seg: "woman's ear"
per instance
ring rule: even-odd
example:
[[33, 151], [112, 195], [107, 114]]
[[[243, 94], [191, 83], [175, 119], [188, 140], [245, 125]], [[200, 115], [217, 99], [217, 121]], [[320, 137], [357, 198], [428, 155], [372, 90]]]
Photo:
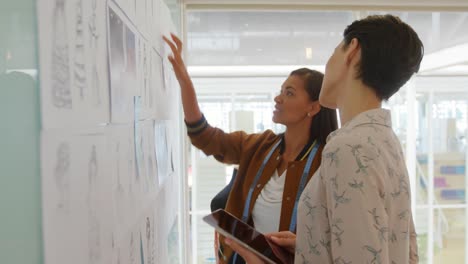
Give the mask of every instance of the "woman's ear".
[[321, 110], [321, 106], [318, 100], [313, 102], [312, 101], [311, 106], [307, 114], [307, 116], [312, 118], [313, 117]]

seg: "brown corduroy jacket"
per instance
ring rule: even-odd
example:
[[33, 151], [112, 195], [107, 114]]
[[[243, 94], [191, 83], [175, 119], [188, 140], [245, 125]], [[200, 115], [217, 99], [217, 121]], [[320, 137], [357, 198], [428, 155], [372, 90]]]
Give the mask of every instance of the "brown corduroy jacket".
[[[239, 164], [238, 172], [227, 202], [225, 210], [231, 213], [241, 219], [248, 193], [256, 175], [260, 168], [263, 161], [275, 143], [281, 139], [283, 135], [277, 135], [273, 131], [268, 130], [260, 134], [248, 134], [242, 131], [226, 133], [220, 129], [210, 126], [203, 117], [200, 121], [194, 124], [187, 124], [188, 134], [193, 145], [201, 150], [207, 155], [212, 155], [219, 161], [228, 164]], [[279, 227], [279, 231], [285, 231], [289, 229], [293, 209], [302, 173], [304, 169], [311, 146], [309, 146], [309, 150], [302, 153], [303, 157], [298, 157], [297, 161], [289, 162], [286, 175], [283, 197]], [[277, 148], [267, 163], [265, 168], [254, 190], [249, 209], [249, 224], [253, 225], [251, 215], [255, 203], [258, 196], [275, 171], [279, 164], [280, 160], [280, 148]], [[224, 244], [224, 239], [220, 238], [220, 245], [221, 255], [220, 263], [227, 263], [232, 254], [232, 250], [228, 246]], [[320, 164], [323, 146], [320, 146], [314, 158], [308, 177], [308, 181], [318, 168]]]

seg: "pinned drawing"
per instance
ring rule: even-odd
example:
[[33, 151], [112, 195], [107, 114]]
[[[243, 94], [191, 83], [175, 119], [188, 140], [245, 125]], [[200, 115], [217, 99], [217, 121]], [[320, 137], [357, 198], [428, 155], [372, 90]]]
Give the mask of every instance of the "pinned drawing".
[[148, 54], [147, 46], [145, 42], [146, 41], [143, 41], [143, 45], [142, 60], [143, 80], [143, 90], [144, 106], [147, 107], [148, 107], [148, 102], [147, 104], [148, 99], [149, 75], [149, 70], [148, 63], [149, 65]]
[[68, 212], [69, 208], [70, 182], [70, 163], [71, 165], [70, 156], [71, 156], [69, 143], [65, 142], [61, 142], [58, 147], [57, 150], [56, 162], [54, 170], [54, 175], [55, 181], [58, 191], [58, 195], [57, 208], [59, 211]]
[[137, 250], [136, 249], [136, 245], [134, 236], [134, 232], [132, 230], [131, 235], [129, 249], [130, 250], [129, 259], [129, 263], [132, 264], [136, 264], [137, 262], [137, 260], [135, 254]]
[[170, 119], [171, 115], [171, 109], [176, 103], [172, 95], [170, 87], [166, 90], [165, 86], [170, 84], [165, 84], [165, 76], [169, 74], [167, 69], [164, 69], [164, 61], [162, 57], [153, 50], [152, 54], [153, 68], [153, 85], [156, 94], [155, 98], [159, 99], [155, 105], [155, 118], [162, 120], [166, 120]]
[[88, 222], [88, 236], [89, 262], [87, 262], [93, 264], [95, 263], [99, 263], [101, 258], [101, 252], [100, 229], [100, 224], [96, 214], [93, 209], [89, 209]]
[[179, 234], [178, 222], [178, 218], [176, 217], [173, 223], [167, 238], [168, 261], [168, 263], [176, 264], [180, 263], [179, 254], [179, 237], [178, 232]]
[[145, 220], [145, 231], [146, 257], [146, 263], [149, 264], [155, 264], [155, 252], [156, 248], [155, 241], [155, 229], [154, 222], [152, 216], [151, 218], [147, 216]]
[[98, 167], [96, 145], [92, 145], [90, 157], [88, 163], [88, 205], [88, 259], [90, 264], [99, 263], [101, 258], [101, 246], [100, 227], [100, 223], [98, 218], [97, 213], [96, 203], [98, 199], [97, 196], [100, 194], [96, 191], [98, 176]]
[[75, 28], [75, 43], [74, 62], [74, 66], [73, 70], [74, 74], [74, 84], [79, 93], [80, 97], [83, 102], [84, 98], [84, 91], [87, 85], [86, 81], [85, 50], [85, 46], [83, 18], [83, 4], [82, 0], [78, 0], [76, 5]]
[[115, 235], [112, 231], [111, 237], [111, 241], [112, 257], [112, 263], [119, 264], [123, 263], [121, 261], [122, 255], [121, 257], [121, 252], [120, 248], [117, 244], [115, 239]]
[[120, 143], [117, 139], [115, 146], [115, 155], [114, 153], [115, 160], [116, 178], [117, 180], [115, 188], [114, 202], [116, 203], [115, 206], [119, 220], [122, 221], [125, 219], [125, 211], [123, 207], [125, 203], [125, 188], [121, 180], [121, 162]]
[[97, 178], [98, 168], [97, 158], [96, 145], [92, 145], [90, 159], [88, 165], [88, 178], [90, 186], [90, 191], [96, 182]]
[[91, 77], [90, 88], [91, 88], [94, 101], [93, 103], [96, 107], [101, 104], [101, 97], [99, 83], [100, 85], [100, 78], [98, 70], [98, 62], [97, 62], [99, 46], [98, 45], [98, 40], [100, 36], [97, 27], [97, 17], [96, 13], [97, 9], [97, 0], [92, 0], [91, 16], [90, 16], [88, 24], [90, 48], [91, 54], [92, 63]]
[[146, 148], [146, 154], [148, 162], [147, 163], [147, 180], [146, 184], [150, 187], [156, 187], [158, 183], [157, 172], [157, 167], [155, 155], [155, 150], [154, 127], [154, 121], [147, 121], [145, 126]]
[[168, 142], [167, 127], [166, 123], [163, 121], [161, 122], [155, 122], [154, 136], [155, 140], [155, 153], [158, 172], [159, 182], [161, 185], [170, 174], [171, 172], [170, 157], [170, 151]]
[[72, 98], [70, 84], [69, 61], [69, 52], [67, 32], [67, 27], [65, 9], [65, 0], [56, 0], [55, 2], [53, 14], [53, 25], [52, 48], [52, 70], [51, 75], [52, 85], [51, 83], [52, 101], [53, 105], [57, 108], [70, 109], [72, 108]]
[[111, 94], [111, 111], [112, 121], [118, 123], [127, 123], [133, 121], [133, 95], [135, 94], [136, 80], [136, 66], [135, 35], [122, 20], [111, 7], [109, 9], [109, 48], [110, 56], [109, 56]]

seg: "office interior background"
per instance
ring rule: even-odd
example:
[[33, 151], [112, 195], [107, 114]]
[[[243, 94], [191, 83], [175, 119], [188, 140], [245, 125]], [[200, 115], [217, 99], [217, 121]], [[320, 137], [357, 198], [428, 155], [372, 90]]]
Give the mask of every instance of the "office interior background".
[[[210, 123], [227, 131], [243, 130], [253, 133], [269, 129], [279, 133], [285, 128], [272, 123], [273, 99], [291, 70], [304, 66], [324, 72], [324, 66], [336, 45], [341, 41], [343, 29], [353, 21], [371, 14], [396, 14], [415, 29], [425, 46], [425, 55], [420, 71], [395, 95], [383, 106], [391, 110], [395, 131], [404, 149], [411, 182], [413, 207], [418, 240], [420, 263], [468, 263], [468, 235], [466, 228], [468, 217], [466, 189], [468, 185], [466, 168], [468, 161], [468, 0], [439, 1], [425, 0], [402, 1], [306, 0], [285, 1], [209, 0], [166, 0], [174, 22], [184, 42], [184, 56], [197, 91], [201, 109]], [[191, 146], [184, 136], [181, 143], [182, 155], [178, 195], [178, 263], [215, 263], [213, 229], [202, 221], [202, 217], [210, 212], [210, 201], [230, 180], [233, 168], [219, 163]], [[25, 21], [16, 21], [14, 15], [5, 20], [4, 29], [13, 24], [13, 29], [3, 30], [14, 35], [14, 26]], [[35, 45], [37, 39], [17, 37], [26, 47]], [[8, 1], [1, 1], [0, 9], [14, 6]], [[22, 56], [34, 58], [36, 54], [32, 52]], [[0, 150], [0, 157], [6, 157], [7, 153]], [[31, 18], [27, 23], [34, 24], [36, 18]], [[12, 54], [0, 54], [5, 58]], [[9, 200], [5, 194], [2, 200]]]
[[[418, 8], [407, 8], [401, 0], [401, 6], [377, 7], [373, 5], [365, 6], [367, 1], [356, 3], [363, 6], [352, 6], [352, 1], [340, 1], [351, 6], [341, 7], [329, 5], [328, 1], [296, 7], [284, 1], [283, 6], [255, 7], [251, 8], [248, 4], [225, 8], [214, 3], [207, 8], [197, 5], [186, 10], [186, 57], [199, 97], [200, 104], [209, 122], [228, 131], [243, 130], [250, 132], [259, 132], [269, 128], [280, 133], [283, 128], [271, 122], [273, 100], [287, 74], [294, 69], [304, 66], [323, 71], [326, 61], [342, 38], [343, 29], [353, 21], [371, 14], [395, 14], [414, 28], [424, 43], [425, 55], [420, 72], [383, 106], [391, 110], [395, 130], [406, 153], [406, 159], [412, 181], [413, 207], [419, 247], [420, 263], [468, 263], [466, 253], [468, 248], [466, 228], [467, 223], [466, 186], [468, 97], [468, 13], [462, 9], [440, 10], [426, 6], [423, 2]], [[209, 212], [210, 199], [230, 180], [232, 168], [219, 163], [191, 147], [191, 205], [193, 261], [199, 263], [210, 263], [213, 259], [213, 238], [211, 228], [202, 223], [201, 217]]]

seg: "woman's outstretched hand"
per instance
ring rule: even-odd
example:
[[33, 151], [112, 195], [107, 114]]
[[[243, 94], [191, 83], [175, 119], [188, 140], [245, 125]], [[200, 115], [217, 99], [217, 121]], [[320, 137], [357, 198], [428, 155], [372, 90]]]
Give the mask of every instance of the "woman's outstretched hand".
[[167, 43], [171, 50], [172, 54], [168, 56], [168, 60], [172, 65], [177, 79], [179, 83], [182, 88], [187, 85], [191, 84], [191, 80], [184, 62], [182, 56], [182, 51], [183, 45], [181, 40], [175, 35], [171, 33], [171, 39], [169, 39], [165, 36], [163, 36], [163, 40]]
[[171, 35], [171, 40], [164, 36], [163, 35], [163, 39], [167, 44], [171, 48], [172, 54], [168, 56], [169, 61], [172, 65], [177, 79], [181, 88], [181, 96], [184, 112], [186, 122], [190, 123], [194, 123], [198, 121], [202, 118], [202, 114], [199, 107], [194, 87], [187, 70], [182, 57], [182, 43], [180, 39], [172, 33]]

